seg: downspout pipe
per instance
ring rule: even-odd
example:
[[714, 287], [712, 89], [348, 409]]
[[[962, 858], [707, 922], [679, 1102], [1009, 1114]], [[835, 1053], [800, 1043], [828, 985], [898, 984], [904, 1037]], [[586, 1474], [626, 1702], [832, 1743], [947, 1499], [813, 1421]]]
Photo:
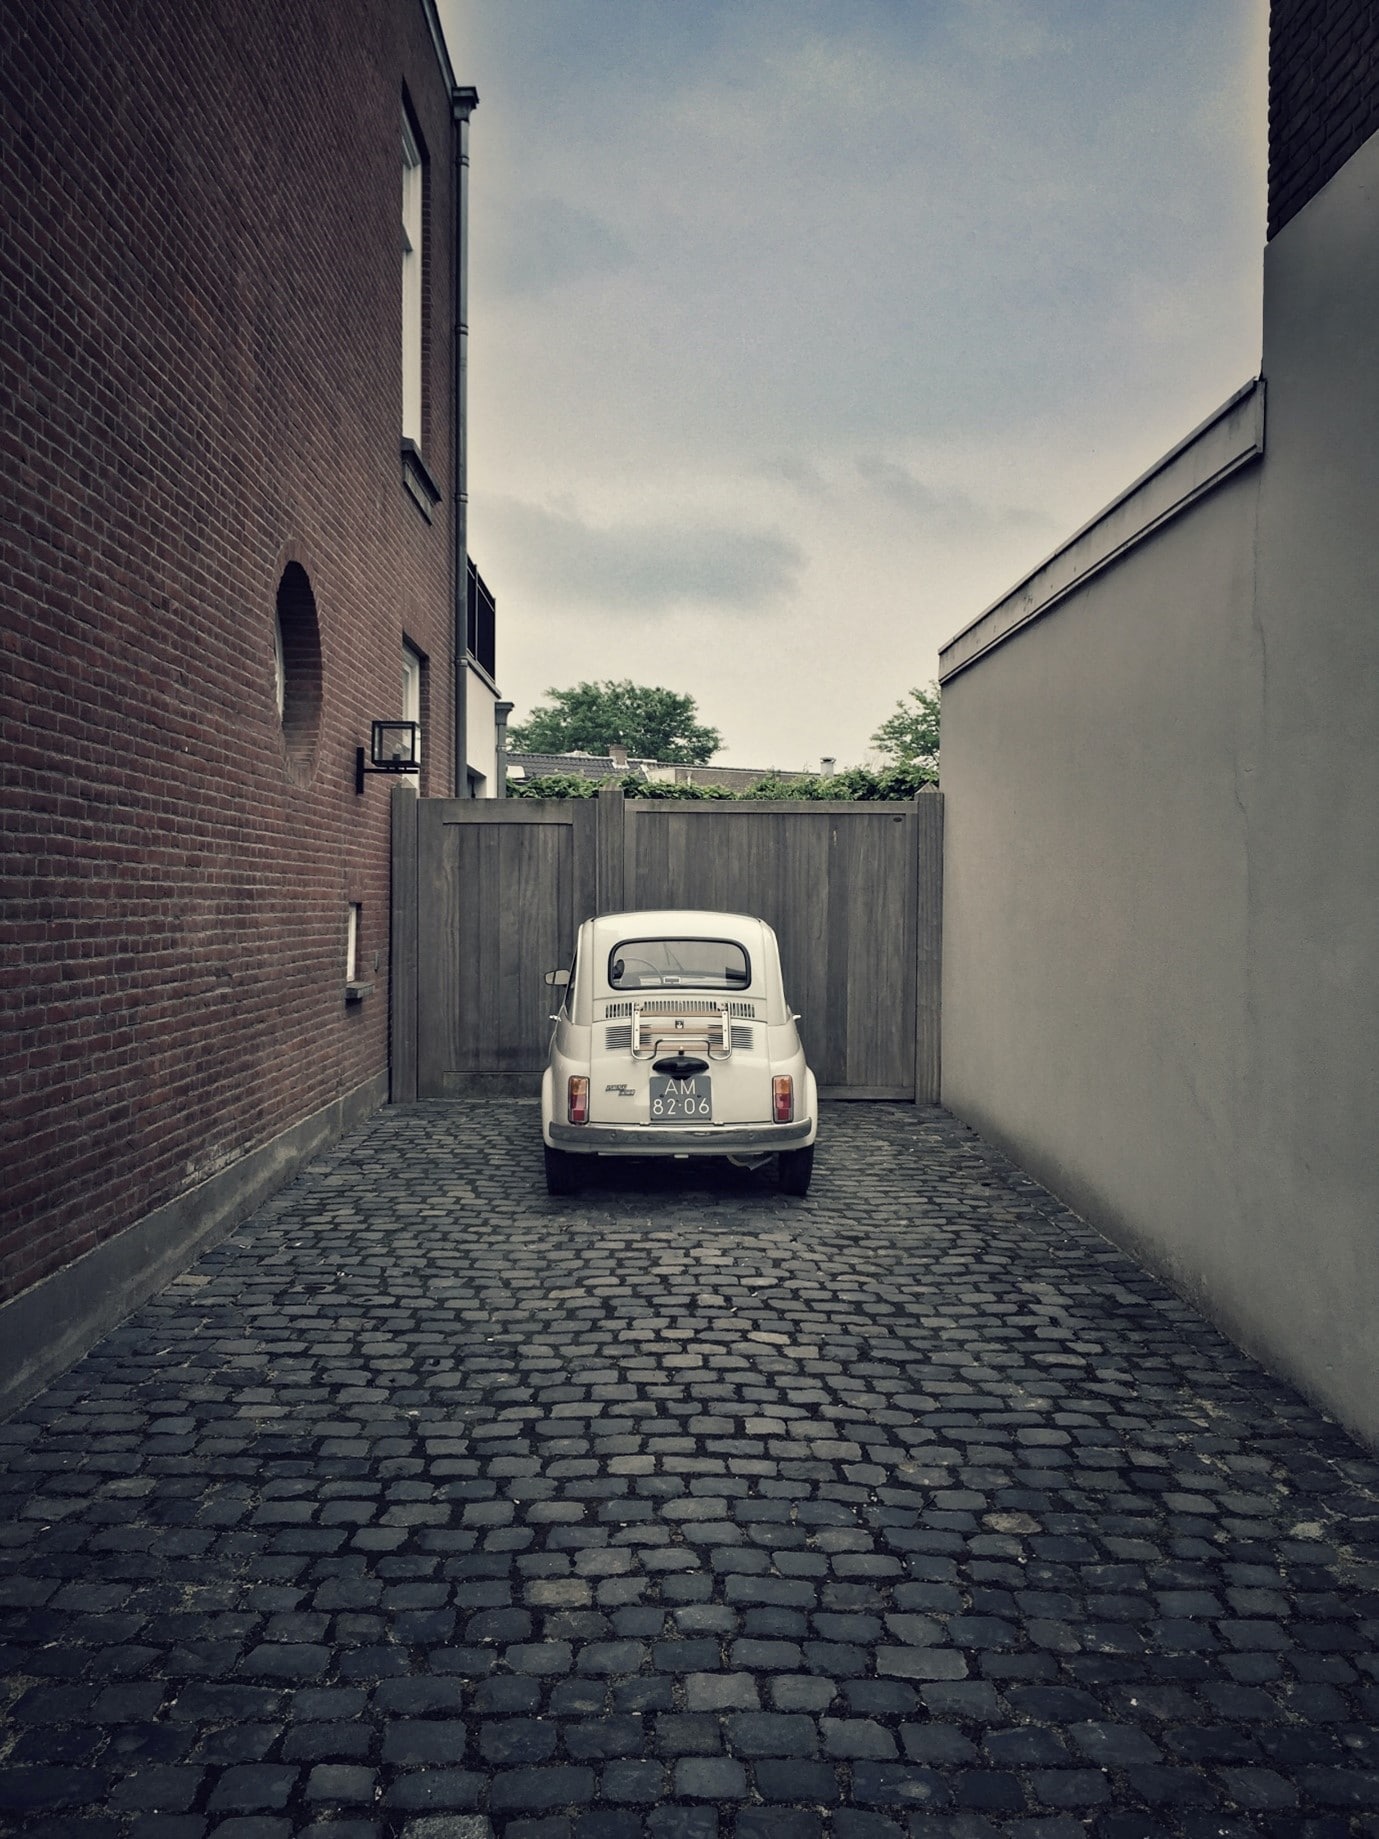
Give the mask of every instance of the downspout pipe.
[[468, 636], [467, 468], [468, 205], [469, 119], [480, 98], [474, 87], [454, 87], [451, 93], [454, 220], [452, 297], [453, 303], [452, 373], [453, 388], [452, 439], [454, 648], [454, 795], [462, 799], [471, 796], [467, 761], [469, 653]]
[[496, 795], [500, 800], [507, 797], [507, 725], [514, 706], [512, 701], [500, 700], [495, 705], [495, 739]]

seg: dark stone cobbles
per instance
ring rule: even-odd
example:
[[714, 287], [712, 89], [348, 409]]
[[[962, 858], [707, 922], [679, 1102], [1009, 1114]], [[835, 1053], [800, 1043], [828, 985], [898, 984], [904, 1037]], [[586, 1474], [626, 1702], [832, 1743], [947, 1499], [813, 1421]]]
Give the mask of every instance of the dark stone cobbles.
[[782, 1198], [767, 1171], [619, 1165], [568, 1201], [545, 1195], [534, 1106], [488, 1102], [384, 1112], [355, 1132], [0, 1430], [0, 1644], [7, 1684], [0, 1832], [58, 1839], [979, 1839], [1379, 1839], [1379, 1464], [945, 1113], [892, 1105], [830, 1107], [808, 1200]]

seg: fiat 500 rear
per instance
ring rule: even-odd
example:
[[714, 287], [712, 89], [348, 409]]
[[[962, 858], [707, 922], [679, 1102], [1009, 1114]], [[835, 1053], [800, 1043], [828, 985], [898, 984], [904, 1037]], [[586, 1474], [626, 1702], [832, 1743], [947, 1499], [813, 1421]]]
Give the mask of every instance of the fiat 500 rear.
[[570, 1194], [590, 1156], [726, 1157], [751, 1166], [776, 1156], [782, 1189], [804, 1196], [810, 1181], [817, 1124], [817, 1091], [784, 993], [777, 940], [766, 922], [748, 916], [696, 911], [661, 910], [599, 916], [580, 926], [572, 968], [546, 974], [563, 992], [543, 1081], [542, 1118], [548, 1190]]

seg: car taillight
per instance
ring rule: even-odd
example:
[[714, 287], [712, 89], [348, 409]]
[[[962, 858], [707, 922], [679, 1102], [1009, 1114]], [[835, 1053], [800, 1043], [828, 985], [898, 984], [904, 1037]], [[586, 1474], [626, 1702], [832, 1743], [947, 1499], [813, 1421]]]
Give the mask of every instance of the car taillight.
[[571, 1076], [568, 1081], [567, 1117], [571, 1124], [585, 1124], [588, 1120], [589, 1088], [589, 1078], [585, 1076]]
[[793, 1119], [794, 1108], [793, 1099], [793, 1078], [789, 1075], [779, 1075], [772, 1078], [773, 1120], [778, 1123], [790, 1123]]

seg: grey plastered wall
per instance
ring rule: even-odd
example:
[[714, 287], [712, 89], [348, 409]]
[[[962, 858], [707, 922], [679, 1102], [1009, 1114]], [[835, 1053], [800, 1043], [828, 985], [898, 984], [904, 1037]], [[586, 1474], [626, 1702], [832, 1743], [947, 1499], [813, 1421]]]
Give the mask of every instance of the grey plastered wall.
[[985, 616], [944, 652], [944, 1100], [1216, 1318], [1229, 1333], [1367, 1438], [1379, 1444], [1379, 567], [1379, 145], [1371, 141], [1273, 242], [1266, 261], [1267, 452], [1072, 584], [1040, 614], [1036, 580]]
[[1374, 1443], [1379, 1443], [1379, 137], [1373, 137], [1275, 238], [1265, 258], [1264, 365], [1270, 392], [1269, 454], [1261, 475], [1256, 621], [1261, 683], [1241, 781], [1250, 824], [1250, 1136], [1239, 1164], [1271, 1326], [1290, 1366]]

